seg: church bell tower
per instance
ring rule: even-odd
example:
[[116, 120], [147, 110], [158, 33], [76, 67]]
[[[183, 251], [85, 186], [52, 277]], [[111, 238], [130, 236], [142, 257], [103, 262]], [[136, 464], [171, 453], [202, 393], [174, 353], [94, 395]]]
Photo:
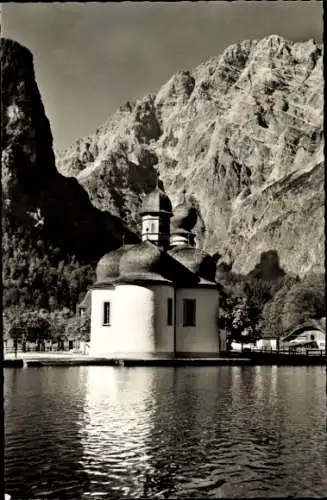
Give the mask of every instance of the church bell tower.
[[142, 241], [148, 240], [162, 248], [166, 249], [169, 247], [170, 237], [170, 219], [172, 216], [172, 207], [170, 199], [167, 195], [159, 186], [159, 178], [158, 176], [157, 184], [154, 190], [147, 195], [144, 198], [140, 212], [142, 219]]

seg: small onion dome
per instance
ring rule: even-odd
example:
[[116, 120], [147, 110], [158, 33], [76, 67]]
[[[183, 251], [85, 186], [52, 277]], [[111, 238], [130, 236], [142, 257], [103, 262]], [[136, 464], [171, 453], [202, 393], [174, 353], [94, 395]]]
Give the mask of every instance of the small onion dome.
[[184, 202], [176, 206], [174, 210], [174, 215], [171, 220], [171, 233], [174, 234], [189, 232], [193, 229], [196, 224], [197, 220], [197, 211], [195, 207]]
[[119, 263], [122, 255], [127, 251], [129, 247], [134, 245], [126, 245], [121, 247], [116, 250], [109, 252], [102, 257], [98, 262], [96, 269], [96, 283], [110, 282], [114, 279], [119, 276]]
[[162, 274], [164, 271], [166, 253], [148, 240], [141, 243], [133, 245], [131, 245], [127, 252], [122, 255], [119, 265], [119, 280], [130, 279], [144, 279], [165, 281], [169, 281]]
[[177, 260], [197, 276], [202, 279], [211, 282], [215, 282], [216, 266], [214, 258], [204, 251], [198, 248], [192, 247], [186, 245], [184, 246], [178, 246], [167, 252], [173, 257], [173, 258]]
[[153, 214], [155, 215], [160, 213], [164, 213], [171, 216], [172, 214], [172, 207], [171, 202], [167, 194], [157, 186], [153, 191], [146, 195], [143, 201], [142, 206], [140, 211], [140, 215]]

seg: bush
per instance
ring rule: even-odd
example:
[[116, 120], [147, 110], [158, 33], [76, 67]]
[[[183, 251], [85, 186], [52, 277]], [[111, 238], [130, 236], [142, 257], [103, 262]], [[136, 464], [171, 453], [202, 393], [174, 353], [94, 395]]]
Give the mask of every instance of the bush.
[[285, 297], [285, 302], [283, 307], [281, 316], [283, 329], [287, 332], [310, 318], [316, 318], [318, 319], [326, 315], [325, 298], [325, 279], [323, 274], [311, 274], [307, 276], [300, 282], [294, 285], [288, 292]]
[[243, 337], [245, 330], [249, 334], [247, 340], [254, 340], [266, 335], [273, 336], [280, 336], [284, 332], [281, 318], [286, 295], [292, 286], [299, 282], [299, 278], [287, 275], [279, 266], [278, 256], [275, 251], [262, 253], [260, 263], [246, 276], [238, 275], [230, 271], [225, 272], [221, 275], [228, 298], [222, 306], [222, 320], [232, 339], [240, 341]]
[[88, 342], [90, 339], [90, 318], [87, 314], [83, 316], [76, 316], [70, 319], [66, 325], [65, 334], [66, 337], [72, 338]]

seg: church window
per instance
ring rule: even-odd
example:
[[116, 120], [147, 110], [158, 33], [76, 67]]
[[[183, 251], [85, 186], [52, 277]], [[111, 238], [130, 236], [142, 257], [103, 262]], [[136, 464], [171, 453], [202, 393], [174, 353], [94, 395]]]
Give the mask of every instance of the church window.
[[106, 326], [110, 326], [110, 302], [104, 302], [103, 307], [103, 325]]
[[184, 299], [183, 306], [183, 326], [195, 326], [196, 324], [196, 300], [194, 299]]
[[167, 325], [170, 326], [173, 324], [173, 302], [172, 298], [168, 298], [167, 301]]

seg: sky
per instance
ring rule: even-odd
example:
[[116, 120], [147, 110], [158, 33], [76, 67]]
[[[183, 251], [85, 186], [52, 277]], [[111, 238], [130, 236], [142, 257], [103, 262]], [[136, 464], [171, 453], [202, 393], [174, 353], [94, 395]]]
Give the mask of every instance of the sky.
[[321, 42], [323, 29], [322, 0], [273, 1], [248, 1], [238, 0], [233, 2], [223, 1], [197, 2], [148, 2], [94, 3], [2, 3], [2, 36], [13, 39], [25, 46], [33, 53], [36, 77], [47, 115], [50, 121], [56, 150], [67, 147], [76, 139], [89, 135], [126, 101], [138, 99], [150, 93], [156, 93], [173, 74], [180, 70], [191, 69], [213, 56], [218, 56], [231, 44], [246, 39], [257, 39], [274, 33], [295, 41], [314, 39]]

